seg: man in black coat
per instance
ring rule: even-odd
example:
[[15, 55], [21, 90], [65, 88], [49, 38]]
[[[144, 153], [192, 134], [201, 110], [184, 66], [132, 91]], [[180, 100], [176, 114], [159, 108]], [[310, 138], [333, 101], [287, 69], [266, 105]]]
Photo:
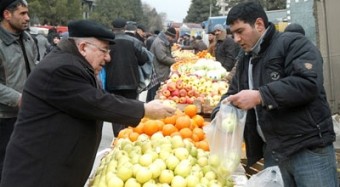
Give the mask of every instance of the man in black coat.
[[91, 171], [101, 138], [102, 130], [102, 121], [107, 121], [137, 125], [144, 116], [148, 116], [152, 118], [162, 118], [173, 114], [175, 109], [163, 105], [158, 101], [146, 103], [135, 100], [131, 100], [103, 92], [98, 83], [96, 76], [105, 64], [110, 61], [109, 44], [114, 38], [114, 34], [103, 26], [95, 22], [84, 20], [69, 22], [69, 39], [59, 42], [58, 47], [39, 63], [36, 69], [31, 74], [25, 85], [22, 98], [22, 107], [7, 149], [0, 187], [83, 187]]

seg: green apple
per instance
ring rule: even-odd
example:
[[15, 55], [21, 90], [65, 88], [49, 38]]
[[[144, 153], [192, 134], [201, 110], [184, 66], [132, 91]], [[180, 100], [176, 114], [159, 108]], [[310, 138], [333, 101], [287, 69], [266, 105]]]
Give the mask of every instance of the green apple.
[[147, 166], [146, 167], [150, 165], [153, 161], [153, 155], [148, 153], [145, 153], [147, 154], [142, 154], [144, 155], [140, 156], [139, 160], [139, 164], [143, 166]]
[[[135, 178], [131, 178], [129, 179], [125, 182], [125, 183], [124, 187], [141, 187], [141, 185]], [[113, 186], [115, 187], [115, 185]]]
[[190, 175], [186, 177], [187, 185], [187, 187], [196, 187], [196, 186], [199, 182], [200, 180], [198, 176], [192, 175]]
[[173, 178], [174, 178], [174, 174], [172, 170], [164, 169], [166, 170], [162, 170], [160, 175], [159, 178], [159, 182], [161, 183], [165, 183], [170, 184]]
[[178, 165], [180, 161], [177, 157], [173, 155], [169, 155], [165, 162], [168, 169], [173, 170], [174, 170], [177, 165]]
[[182, 160], [176, 167], [174, 171], [175, 175], [180, 175], [178, 176], [186, 177], [190, 174], [192, 167], [190, 161], [186, 160]]
[[182, 147], [178, 147], [180, 148], [176, 148], [174, 151], [175, 156], [180, 160], [184, 160], [188, 158], [189, 154], [189, 152], [186, 148]]
[[132, 167], [128, 167], [122, 166], [124, 167], [119, 167], [117, 170], [117, 171], [116, 175], [121, 179], [124, 181], [125, 181], [130, 178], [131, 178], [133, 174]]
[[154, 179], [158, 178], [161, 173], [162, 169], [161, 167], [163, 166], [159, 165], [158, 165], [154, 163], [153, 163], [149, 165], [149, 169], [152, 173], [152, 178]]
[[142, 184], [150, 180], [151, 178], [152, 180], [152, 173], [148, 168], [142, 167], [140, 168], [139, 168], [136, 174], [136, 178], [137, 182], [141, 183]]
[[197, 161], [198, 164], [202, 167], [203, 167], [207, 165], [208, 165], [208, 158], [206, 157], [199, 157]]
[[210, 155], [208, 159], [208, 163], [213, 167], [218, 167], [221, 163], [221, 161], [218, 155], [217, 154], [214, 154]]
[[212, 180], [216, 179], [217, 178], [216, 173], [212, 171], [208, 171], [207, 174], [206, 172], [204, 177], [208, 179], [209, 181]]
[[114, 187], [112, 186], [117, 187], [123, 187], [124, 185], [124, 184], [123, 180], [119, 178], [119, 177], [115, 175], [111, 175], [109, 179], [108, 180], [107, 186], [112, 187], [110, 186]]
[[178, 175], [174, 177], [171, 182], [171, 187], [186, 187], [187, 183], [186, 179], [184, 177], [180, 176], [179, 177]]
[[228, 133], [231, 133], [235, 131], [237, 124], [237, 118], [235, 114], [229, 113], [229, 115], [228, 113], [224, 119], [223, 118], [222, 125], [221, 123], [223, 129]]

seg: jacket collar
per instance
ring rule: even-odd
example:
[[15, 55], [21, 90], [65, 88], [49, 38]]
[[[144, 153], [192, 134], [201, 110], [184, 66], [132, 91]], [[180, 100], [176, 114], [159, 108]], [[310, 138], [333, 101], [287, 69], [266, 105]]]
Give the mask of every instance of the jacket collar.
[[170, 43], [166, 37], [165, 33], [164, 32], [160, 32], [162, 33], [159, 33], [158, 37], [164, 42], [166, 46], [170, 46]]
[[[16, 42], [17, 40], [13, 37], [11, 33], [4, 29], [2, 25], [0, 25], [0, 37], [3, 42], [7, 45], [11, 45], [11, 44]], [[24, 41], [26, 40], [30, 40], [29, 34], [24, 31], [22, 32], [21, 33], [22, 37]]]
[[269, 23], [269, 25], [264, 33], [259, 39], [255, 45], [252, 49], [251, 52], [246, 53], [246, 55], [257, 56], [264, 52], [267, 48], [269, 45], [272, 38], [275, 33], [276, 32], [275, 27], [272, 23]]
[[81, 63], [85, 68], [89, 70], [94, 74], [94, 70], [90, 64], [87, 61], [80, 53], [74, 41], [75, 40], [69, 39], [64, 39], [60, 41], [57, 46], [62, 51], [73, 54], [75, 55], [81, 59]]

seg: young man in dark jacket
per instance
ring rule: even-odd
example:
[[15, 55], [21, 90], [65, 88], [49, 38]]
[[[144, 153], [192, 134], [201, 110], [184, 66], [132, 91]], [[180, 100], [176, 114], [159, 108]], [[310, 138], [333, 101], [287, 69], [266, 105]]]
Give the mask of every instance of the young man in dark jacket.
[[[261, 5], [253, 2], [239, 3], [231, 9], [228, 15], [227, 22], [236, 42], [242, 47], [243, 52], [240, 56], [235, 75], [226, 94], [222, 96], [221, 102], [229, 102], [235, 106], [247, 111], [247, 117], [244, 135], [247, 153], [248, 165], [251, 165], [263, 157], [265, 167], [275, 165], [279, 166], [286, 187], [312, 186], [317, 187], [339, 187], [338, 180], [335, 153], [332, 143], [335, 139], [330, 109], [327, 102], [325, 90], [323, 86], [323, 61], [319, 50], [305, 37], [298, 33], [287, 32], [281, 33], [275, 30], [275, 26], [269, 22], [266, 14]], [[218, 114], [219, 106], [212, 112], [212, 117]]]
[[8, 145], [2, 175], [1, 187], [83, 187], [87, 181], [93, 165], [101, 138], [103, 121], [107, 121], [137, 125], [144, 116], [148, 116], [152, 118], [163, 118], [176, 112], [173, 108], [165, 106], [156, 100], [149, 103], [145, 103], [103, 92], [98, 83], [96, 77], [106, 63], [110, 62], [109, 43], [113, 41], [114, 35], [111, 31], [100, 24], [87, 20], [71, 21], [68, 26], [69, 34], [69, 39], [60, 40], [58, 47], [42, 60], [37, 67], [31, 74], [25, 85], [22, 98], [22, 107], [19, 113], [17, 122]]

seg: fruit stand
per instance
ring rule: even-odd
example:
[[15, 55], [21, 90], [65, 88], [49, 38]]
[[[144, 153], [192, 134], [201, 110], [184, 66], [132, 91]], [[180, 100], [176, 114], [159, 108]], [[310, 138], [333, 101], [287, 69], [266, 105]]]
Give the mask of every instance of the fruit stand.
[[209, 145], [203, 128], [210, 123], [210, 115], [212, 110], [218, 103], [222, 94], [226, 92], [228, 88], [228, 84], [225, 78], [228, 73], [210, 54], [205, 51], [196, 54], [186, 51], [177, 51], [172, 54], [177, 58], [176, 63], [171, 66], [171, 72], [169, 78], [160, 87], [155, 98], [162, 100], [164, 104], [177, 108], [176, 115], [159, 120], [143, 118], [139, 124], [134, 128], [130, 127], [122, 130], [112, 144], [112, 148], [106, 151], [101, 160], [100, 164], [90, 178], [89, 183], [89, 187], [108, 187], [112, 186], [117, 187], [121, 186], [128, 187], [177, 186], [175, 187], [188, 186], [203, 186], [230, 187], [245, 184], [247, 180], [244, 169], [241, 165], [241, 156], [236, 160], [241, 172], [237, 174], [232, 174], [228, 167], [222, 168], [219, 160], [211, 156], [209, 149]]
[[89, 187], [98, 187], [141, 186], [174, 186], [178, 187], [185, 186], [215, 186], [232, 187], [236, 184], [235, 179], [239, 182], [246, 181], [245, 175], [232, 175], [228, 172], [228, 176], [220, 174], [215, 168], [219, 165], [215, 158], [210, 157], [209, 147], [203, 127], [209, 124], [198, 112], [196, 105], [189, 104], [182, 109], [184, 110], [177, 109], [176, 114], [170, 117], [158, 120], [143, 118], [137, 127], [129, 127], [121, 131], [118, 136], [113, 142], [112, 148], [108, 150], [102, 158], [99, 166], [95, 169], [95, 173], [89, 178]]

